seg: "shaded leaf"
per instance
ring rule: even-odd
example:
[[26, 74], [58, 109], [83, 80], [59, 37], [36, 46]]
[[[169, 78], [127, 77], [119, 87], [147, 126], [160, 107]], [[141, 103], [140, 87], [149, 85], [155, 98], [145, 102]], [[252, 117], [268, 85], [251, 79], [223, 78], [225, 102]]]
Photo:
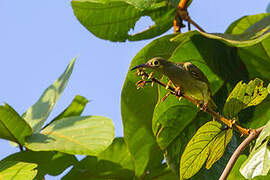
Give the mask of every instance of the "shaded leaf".
[[28, 122], [33, 129], [34, 132], [39, 132], [42, 127], [42, 126], [47, 119], [49, 115], [60, 96], [66, 86], [66, 85], [73, 70], [74, 64], [76, 59], [73, 59], [67, 67], [63, 74], [50, 86], [44, 91], [42, 95], [36, 103], [32, 106], [23, 114], [23, 118]]
[[248, 158], [242, 165], [240, 169], [241, 174], [246, 178], [248, 179], [253, 178], [260, 175], [267, 175], [268, 172], [270, 168], [270, 149], [268, 145], [268, 140], [266, 140], [259, 148], [255, 149], [255, 147], [252, 152], [250, 154]]
[[166, 164], [161, 164], [160, 167], [158, 167], [149, 171], [144, 178], [146, 180], [177, 180], [179, 179], [177, 175], [175, 173], [174, 174], [170, 168], [168, 168]]
[[38, 166], [36, 164], [32, 163], [28, 163], [16, 161], [2, 161], [4, 160], [0, 161], [0, 175], [1, 179], [6, 180], [6, 179], [19, 180], [32, 180], [36, 175], [38, 170], [34, 169]]
[[248, 84], [241, 82], [238, 83], [230, 94], [226, 101], [226, 103], [224, 107], [223, 112], [226, 117], [231, 118], [235, 117], [240, 111], [248, 107], [257, 105], [263, 101], [267, 96], [268, 95], [267, 90], [263, 85], [263, 81], [259, 79], [251, 80]]
[[73, 117], [68, 117], [54, 122], [48, 126], [39, 133], [34, 134], [28, 138], [27, 138], [25, 146], [29, 149], [35, 151], [58, 151], [71, 154], [94, 155], [99, 153], [108, 147], [111, 143], [113, 139], [114, 135], [114, 126], [111, 120], [105, 117], [97, 116], [83, 116], [85, 117], [78, 116]]
[[20, 144], [23, 145], [26, 137], [31, 135], [32, 134], [32, 130], [29, 124], [22, 118], [20, 116], [12, 107], [7, 104], [2, 105], [4, 106], [0, 106], [0, 138], [6, 139]]
[[72, 179], [70, 180], [77, 179], [100, 179], [98, 180], [107, 179], [132, 179], [134, 176], [134, 165], [132, 157], [129, 152], [126, 146], [123, 138], [115, 138], [113, 142], [106, 150], [101, 153], [96, 157], [92, 156], [89, 156], [80, 161], [77, 165], [75, 165], [72, 169], [63, 179], [65, 180]]
[[180, 179], [186, 179], [191, 177], [199, 171], [207, 159], [206, 168], [209, 169], [213, 164], [215, 162], [222, 157], [227, 145], [230, 141], [232, 136], [232, 129], [224, 129], [221, 124], [215, 121], [207, 123], [200, 128], [192, 138], [187, 145], [182, 155], [180, 162]]
[[70, 166], [75, 164], [78, 162], [75, 156], [70, 155], [58, 152], [42, 152], [22, 151], [24, 152], [19, 152], [11, 155], [5, 158], [3, 161], [15, 161], [27, 163], [33, 163], [38, 165], [36, 169], [37, 169], [38, 174], [37, 172], [35, 179], [43, 179], [43, 177], [47, 174], [49, 174], [55, 176], [61, 174], [64, 170]]
[[69, 106], [62, 112], [49, 123], [48, 125], [57, 120], [67, 117], [77, 116], [81, 115], [81, 114], [83, 111], [85, 107], [88, 102], [88, 101], [85, 97], [78, 95], [76, 95]]
[[[158, 164], [163, 160], [162, 153], [156, 143], [155, 138], [152, 132], [152, 121], [153, 113], [158, 96], [157, 87], [150, 88], [146, 87], [141, 90], [137, 90], [135, 83], [140, 79], [136, 76], [134, 72], [129, 71], [126, 78], [123, 88], [121, 96], [121, 111], [123, 124], [124, 128], [125, 140], [132, 155], [134, 157], [136, 170], [135, 169], [136, 175], [141, 176], [144, 172], [148, 164], [152, 164], [155, 160]], [[166, 58], [168, 58], [175, 48], [177, 47], [178, 43], [173, 43], [168, 40], [175, 35], [168, 35], [161, 38], [157, 39], [153, 41], [141, 50], [133, 59], [131, 64], [131, 68], [143, 63], [156, 56], [160, 56]], [[157, 77], [161, 76], [155, 75]]]
[[[174, 17], [175, 12], [175, 8], [170, 7], [166, 1], [158, 1], [158, 2], [150, 0], [145, 1], [119, 0], [120, 1], [113, 0], [109, 1], [103, 0], [73, 0], [71, 3], [75, 15], [80, 22], [84, 26], [92, 33], [96, 36], [103, 39], [114, 41], [124, 41], [128, 39], [132, 41], [152, 38], [162, 34], [171, 28]], [[143, 31], [133, 35], [128, 34], [129, 31], [134, 28], [136, 22], [143, 16], [149, 16], [156, 24]]]

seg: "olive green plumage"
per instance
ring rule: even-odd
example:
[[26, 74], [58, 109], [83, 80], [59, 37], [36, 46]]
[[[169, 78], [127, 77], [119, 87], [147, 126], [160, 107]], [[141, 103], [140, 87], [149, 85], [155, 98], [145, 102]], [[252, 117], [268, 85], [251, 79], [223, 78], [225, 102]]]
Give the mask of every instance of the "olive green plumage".
[[175, 86], [176, 87], [181, 87], [181, 90], [183, 90], [184, 94], [202, 102], [204, 106], [205, 105], [209, 105], [207, 106], [214, 110], [217, 107], [211, 97], [210, 84], [207, 78], [206, 77], [198, 67], [189, 62], [181, 62], [177, 63], [171, 62], [159, 57], [156, 57], [150, 60], [145, 64], [140, 65], [133, 68], [134, 69], [141, 67], [150, 68], [155, 70], [159, 72], [168, 77]]

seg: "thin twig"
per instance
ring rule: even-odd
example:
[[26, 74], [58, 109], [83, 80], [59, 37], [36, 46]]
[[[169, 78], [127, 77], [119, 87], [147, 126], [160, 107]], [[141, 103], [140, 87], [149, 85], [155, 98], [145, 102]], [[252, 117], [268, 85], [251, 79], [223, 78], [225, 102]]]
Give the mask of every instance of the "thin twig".
[[238, 147], [234, 152], [226, 166], [222, 174], [219, 179], [220, 180], [226, 180], [228, 176], [236, 161], [240, 155], [250, 142], [257, 138], [257, 137], [264, 128], [264, 126], [254, 130], [250, 130], [250, 134], [248, 136]]
[[187, 21], [193, 25], [202, 32], [205, 32], [198, 24], [189, 17]]
[[23, 147], [20, 143], [19, 146], [20, 151], [23, 151]]

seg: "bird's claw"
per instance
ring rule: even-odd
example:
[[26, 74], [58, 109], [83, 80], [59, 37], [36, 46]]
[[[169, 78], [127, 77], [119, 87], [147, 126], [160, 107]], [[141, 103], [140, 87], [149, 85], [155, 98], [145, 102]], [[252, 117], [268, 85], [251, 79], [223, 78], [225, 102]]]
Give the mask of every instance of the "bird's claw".
[[183, 95], [181, 93], [181, 88], [180, 87], [176, 87], [174, 91], [175, 93], [175, 95], [179, 96]]
[[208, 107], [208, 103], [203, 103], [200, 108], [200, 110], [206, 112]]

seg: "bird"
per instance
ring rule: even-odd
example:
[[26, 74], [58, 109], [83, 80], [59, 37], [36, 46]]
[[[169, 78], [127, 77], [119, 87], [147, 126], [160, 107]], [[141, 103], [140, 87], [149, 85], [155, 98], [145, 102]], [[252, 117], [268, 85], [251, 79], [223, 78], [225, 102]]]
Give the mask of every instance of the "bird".
[[216, 105], [211, 96], [210, 84], [207, 78], [199, 68], [190, 62], [172, 62], [165, 59], [161, 57], [154, 57], [144, 64], [138, 65], [131, 69], [131, 71], [140, 68], [145, 68], [152, 69], [168, 77], [169, 80], [167, 86], [167, 88], [171, 82], [175, 87], [176, 94], [180, 95], [180, 91], [185, 95], [191, 97], [200, 102], [201, 106], [202, 104], [201, 110], [206, 111], [207, 108], [214, 110], [216, 109]]

